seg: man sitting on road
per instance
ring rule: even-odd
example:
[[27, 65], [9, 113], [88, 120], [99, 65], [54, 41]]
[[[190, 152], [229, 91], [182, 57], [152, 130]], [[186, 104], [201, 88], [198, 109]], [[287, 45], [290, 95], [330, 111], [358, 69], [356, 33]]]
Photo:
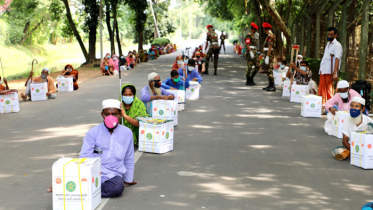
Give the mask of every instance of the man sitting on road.
[[189, 81], [198, 81], [196, 82], [201, 83], [202, 81], [202, 77], [199, 73], [199, 72], [195, 70], [195, 60], [189, 58], [187, 66], [181, 67], [178, 71], [178, 72], [180, 76], [185, 77], [184, 74], [185, 71], [183, 70], [187, 69], [186, 75], [187, 73], [187, 79], [188, 77]]
[[172, 100], [174, 99], [174, 95], [168, 92], [163, 88], [162, 89], [160, 81], [160, 76], [156, 73], [154, 72], [148, 75], [148, 85], [144, 87], [141, 91], [141, 101], [144, 103], [150, 102], [150, 101], [158, 99], [163, 100]]
[[[188, 77], [186, 80], [180, 76], [179, 77], [179, 73], [176, 71], [171, 71], [171, 78], [166, 79], [162, 84], [161, 87], [165, 89], [178, 90], [183, 90], [184, 88], [184, 81], [182, 80], [185, 80], [185, 89], [189, 87], [190, 86]], [[186, 70], [184, 67], [184, 74], [186, 74]]]
[[343, 146], [338, 147], [334, 149], [333, 149], [332, 153], [334, 157], [338, 160], [343, 160], [349, 157], [350, 151], [350, 143], [351, 133], [354, 132], [359, 131], [363, 131], [365, 127], [368, 123], [373, 123], [373, 120], [369, 117], [365, 115], [361, 114], [365, 111], [365, 99], [360, 97], [354, 97], [351, 102], [350, 107], [350, 115], [344, 123], [342, 132], [343, 134], [343, 138], [342, 142]]
[[349, 82], [345, 80], [340, 80], [337, 85], [337, 89], [338, 93], [337, 93], [330, 99], [326, 102], [325, 106], [325, 110], [327, 114], [327, 120], [324, 127], [325, 131], [328, 135], [332, 135], [332, 123], [333, 117], [336, 113], [338, 111], [350, 111], [350, 104], [353, 98], [355, 97], [359, 97], [361, 98], [360, 94], [358, 93], [354, 90], [349, 88]]
[[148, 54], [151, 60], [157, 59], [156, 58], [155, 53], [152, 48], [150, 48]]
[[0, 95], [8, 94], [11, 93], [18, 92], [18, 90], [14, 89], [9, 89], [8, 82], [7, 84], [7, 79], [5, 78], [3, 79], [4, 85], [5, 83], [5, 86], [3, 85], [1, 79], [1, 75], [0, 78]]
[[49, 100], [50, 99], [55, 99], [56, 97], [55, 90], [54, 81], [49, 75], [49, 69], [45, 68], [42, 71], [40, 76], [37, 76], [33, 78], [33, 71], [30, 72], [30, 75], [26, 81], [25, 86], [26, 86], [26, 90], [25, 93], [21, 93], [21, 96], [24, 101], [26, 101], [29, 96], [31, 100], [31, 86], [30, 88], [31, 83], [43, 83], [47, 82], [48, 91], [46, 94]]
[[[104, 122], [90, 129], [85, 136], [80, 153], [80, 158], [94, 158], [101, 157], [101, 198], [116, 197], [121, 195], [124, 189], [124, 187], [137, 184], [134, 180], [134, 151], [132, 130], [118, 123], [122, 115], [120, 110], [121, 104], [119, 100], [111, 99], [107, 99], [102, 102], [102, 110], [101, 115], [104, 121]], [[47, 192], [52, 192], [52, 186], [50, 186]]]

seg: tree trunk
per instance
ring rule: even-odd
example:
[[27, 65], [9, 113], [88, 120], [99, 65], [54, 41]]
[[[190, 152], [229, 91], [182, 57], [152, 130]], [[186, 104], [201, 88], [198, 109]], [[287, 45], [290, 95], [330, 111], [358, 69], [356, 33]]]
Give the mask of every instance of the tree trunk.
[[307, 34], [306, 50], [306, 57], [311, 57], [311, 40], [312, 36], [311, 29], [311, 20], [314, 13], [316, 9], [320, 6], [320, 2], [316, 1], [314, 1], [312, 5], [311, 5], [307, 14], [309, 16], [305, 16], [306, 20], [306, 30]]
[[116, 35], [117, 43], [118, 47], [119, 55], [122, 55], [121, 40], [119, 32], [118, 23], [116, 19], [115, 21], [115, 25]]
[[300, 55], [301, 53], [304, 57], [304, 45], [305, 41], [304, 43], [305, 37], [304, 38], [305, 32], [305, 25], [304, 23], [305, 17], [303, 17], [301, 22], [300, 37], [300, 43], [299, 41], [300, 47]]
[[367, 51], [369, 24], [369, 8], [371, 0], [365, 0], [363, 1], [362, 10], [362, 15], [361, 34], [360, 53], [359, 62], [359, 66], [358, 79], [361, 80], [366, 80], [367, 59]]
[[105, 6], [106, 12], [105, 10], [106, 18], [106, 22], [109, 35], [110, 43], [111, 54], [115, 54], [115, 47], [114, 42], [115, 44], [114, 37], [114, 31], [111, 26], [110, 8], [110, 6], [109, 1], [105, 1]]
[[87, 62], [89, 60], [88, 53], [81, 38], [81, 37], [78, 32], [72, 18], [71, 13], [69, 6], [68, 0], [62, 0], [65, 5], [66, 11], [66, 15], [69, 22], [71, 28], [72, 28], [74, 35], [78, 42], [85, 58]]
[[114, 23], [113, 23], [116, 36], [117, 45], [118, 45], [119, 56], [122, 55], [121, 43], [121, 39], [120, 38], [118, 25], [117, 16], [117, 10], [118, 0], [114, 0], [113, 9], [113, 15]]
[[138, 33], [139, 35], [139, 36], [138, 51], [143, 50], [143, 31], [142, 31]]
[[28, 31], [31, 24], [29, 20], [25, 25], [25, 27], [23, 32], [25, 35]]
[[334, 25], [333, 23], [334, 17], [334, 13], [335, 9], [339, 6], [342, 1], [343, 0], [337, 0], [334, 2], [332, 2], [332, 6], [329, 8], [328, 13], [328, 18], [327, 27], [330, 27]]
[[24, 41], [38, 28], [41, 24], [42, 23], [43, 23], [44, 18], [42, 18], [40, 22], [30, 31], [26, 33], [20, 42], [20, 45], [23, 45]]
[[258, 34], [259, 32], [259, 46], [261, 46], [261, 45], [264, 41], [264, 34], [265, 34], [262, 27], [261, 26], [264, 21], [263, 22], [263, 17], [261, 17], [261, 12], [259, 3], [256, 1], [252, 1], [253, 3], [255, 15], [258, 22], [257, 24], [259, 27]]
[[339, 30], [343, 32], [340, 36], [340, 41], [342, 48], [344, 51], [342, 55], [341, 63], [341, 67], [340, 71], [342, 72], [346, 72], [347, 64], [347, 50], [348, 46], [347, 33], [347, 14], [349, 6], [353, 0], [347, 0], [345, 4], [344, 4], [342, 8], [341, 23], [341, 30]]
[[94, 28], [90, 28], [89, 33], [89, 58], [86, 63], [93, 63], [95, 61], [96, 57], [96, 37], [97, 29], [96, 27]]
[[320, 24], [321, 14], [323, 11], [329, 0], [324, 0], [324, 1], [320, 7], [317, 11], [316, 16], [316, 27], [315, 42], [315, 51], [314, 58], [319, 59], [320, 57], [319, 48], [320, 50]]

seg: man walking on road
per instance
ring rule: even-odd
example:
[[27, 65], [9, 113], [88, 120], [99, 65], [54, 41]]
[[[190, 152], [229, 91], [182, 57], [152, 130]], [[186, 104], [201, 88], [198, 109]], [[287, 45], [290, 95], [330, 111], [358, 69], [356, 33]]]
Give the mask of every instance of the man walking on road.
[[271, 32], [272, 27], [271, 25], [267, 23], [263, 23], [262, 25], [267, 35], [267, 39], [266, 37], [263, 47], [263, 49], [265, 56], [265, 65], [266, 67], [269, 84], [267, 87], [263, 88], [263, 90], [270, 91], [276, 91], [275, 84], [274, 86], [273, 69], [273, 60], [275, 55], [276, 45], [276, 38], [272, 31]]
[[217, 75], [218, 60], [219, 56], [220, 48], [218, 41], [218, 35], [213, 29], [213, 25], [208, 25], [207, 28], [209, 31], [207, 34], [205, 50], [207, 50], [208, 44], [210, 41], [210, 46], [208, 51], [207, 54], [205, 64], [205, 70], [204, 74], [208, 74], [209, 61], [213, 54], [214, 56], [214, 75]]
[[224, 50], [224, 54], [226, 54], [225, 46], [225, 42], [226, 36], [224, 33], [224, 31], [222, 31], [220, 38], [221, 42], [220, 45], [220, 49], [219, 54], [222, 48], [223, 45]]
[[258, 29], [258, 27], [255, 23], [251, 23], [251, 32], [249, 32], [246, 36], [245, 40], [246, 46], [246, 58], [247, 62], [246, 79], [247, 79], [246, 84], [247, 85], [251, 86], [256, 85], [253, 80], [254, 76], [255, 76], [259, 69], [259, 57], [257, 54], [257, 48], [256, 50], [257, 43], [254, 35]]
[[319, 95], [322, 96], [322, 105], [324, 106], [327, 100], [333, 97], [333, 81], [338, 81], [338, 72], [340, 68], [340, 59], [342, 58], [343, 50], [341, 44], [336, 40], [337, 34], [337, 29], [334, 27], [328, 27], [328, 36], [327, 38], [328, 42], [325, 48], [324, 54], [320, 65], [319, 76], [320, 74], [319, 91]]

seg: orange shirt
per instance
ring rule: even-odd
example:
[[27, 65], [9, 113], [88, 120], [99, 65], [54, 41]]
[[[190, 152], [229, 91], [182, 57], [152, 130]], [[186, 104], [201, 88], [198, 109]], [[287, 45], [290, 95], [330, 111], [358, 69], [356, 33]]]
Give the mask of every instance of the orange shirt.
[[1, 84], [0, 85], [0, 91], [5, 90], [6, 90], [6, 87]]
[[[48, 84], [48, 92], [51, 93], [55, 93], [55, 89], [54, 80], [49, 76], [47, 76]], [[35, 76], [32, 80], [35, 82], [41, 83], [42, 81], [42, 80], [41, 76]]]

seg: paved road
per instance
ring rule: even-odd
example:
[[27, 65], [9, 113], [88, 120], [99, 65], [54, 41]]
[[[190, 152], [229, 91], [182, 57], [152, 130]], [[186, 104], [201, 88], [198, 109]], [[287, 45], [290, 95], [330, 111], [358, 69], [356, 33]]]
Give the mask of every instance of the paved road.
[[[373, 195], [371, 171], [366, 171], [349, 165], [347, 161], [335, 161], [331, 155], [331, 149], [341, 144], [340, 140], [325, 135], [323, 129], [324, 119], [313, 119], [300, 117], [300, 104], [289, 103], [288, 99], [281, 98], [280, 91], [268, 93], [261, 90], [266, 83], [265, 75], [258, 75], [256, 80], [258, 85], [254, 88], [244, 86], [245, 63], [243, 59], [231, 53], [232, 47], [228, 46], [228, 55], [220, 55], [218, 76], [203, 76], [201, 100], [187, 102], [186, 111], [179, 113], [179, 125], [176, 129], [174, 151], [163, 155], [159, 155], [144, 153], [136, 164], [135, 179], [139, 184], [125, 189], [123, 196], [115, 199], [110, 199], [103, 209], [156, 210], [193, 209], [248, 209], [252, 210], [277, 209], [338, 209], [345, 210], [360, 209], [363, 204], [372, 200]], [[81, 85], [81, 89], [73, 93], [59, 93], [57, 99], [44, 102], [31, 102], [21, 103], [21, 113], [0, 115], [0, 148], [0, 210], [31, 210], [52, 209], [52, 195], [45, 192], [51, 181], [51, 167], [53, 162], [61, 156], [75, 156], [80, 149], [83, 137], [87, 130], [102, 121], [100, 114], [102, 100], [108, 98], [118, 98], [119, 80], [112, 77], [94, 79]], [[163, 56], [154, 62], [141, 64], [140, 67], [126, 72], [125, 81], [136, 85], [139, 91], [146, 84], [147, 76], [155, 67], [162, 79], [167, 78], [176, 54]]]

